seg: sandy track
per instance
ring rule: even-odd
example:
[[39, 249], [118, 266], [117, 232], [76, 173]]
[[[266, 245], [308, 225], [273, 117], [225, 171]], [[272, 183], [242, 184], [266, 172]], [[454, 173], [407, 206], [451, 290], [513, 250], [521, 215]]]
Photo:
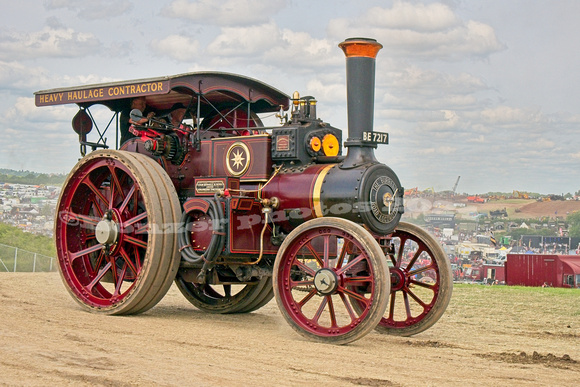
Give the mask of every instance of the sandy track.
[[462, 291], [456, 291], [446, 314], [434, 328], [412, 338], [400, 338], [373, 333], [348, 346], [334, 346], [309, 342], [297, 335], [282, 318], [274, 301], [256, 312], [244, 315], [213, 315], [202, 313], [189, 304], [174, 286], [157, 307], [139, 316], [121, 317], [101, 316], [85, 312], [71, 299], [56, 273], [40, 274], [0, 273], [0, 385], [116, 385], [290, 386], [303, 385], [332, 386], [501, 385], [548, 385], [571, 386], [580, 384], [580, 316], [567, 317], [561, 321], [548, 314], [531, 323], [516, 313], [507, 313], [500, 319], [494, 315], [480, 314], [483, 309], [458, 307], [453, 300], [462, 300]]

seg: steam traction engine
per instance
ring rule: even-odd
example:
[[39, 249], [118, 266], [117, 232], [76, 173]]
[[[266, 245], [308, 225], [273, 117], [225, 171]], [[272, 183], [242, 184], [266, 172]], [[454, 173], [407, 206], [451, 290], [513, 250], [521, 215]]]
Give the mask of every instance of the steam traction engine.
[[[106, 314], [135, 314], [144, 312], [161, 300], [173, 282], [198, 309], [213, 313], [246, 313], [259, 309], [275, 297], [283, 316], [299, 334], [321, 342], [346, 343], [356, 340], [374, 329], [396, 335], [411, 335], [429, 328], [440, 318], [448, 304], [452, 289], [450, 265], [439, 244], [426, 231], [401, 221], [404, 191], [395, 172], [377, 161], [373, 153], [378, 144], [387, 142], [387, 134], [373, 132], [375, 54], [383, 47], [373, 39], [348, 39], [339, 45], [346, 55], [349, 135], [344, 144], [348, 154], [342, 155], [342, 132], [316, 117], [316, 102], [312, 97], [288, 96], [256, 80], [225, 73], [192, 73], [169, 77], [49, 90], [35, 93], [37, 106], [76, 103], [80, 108], [72, 123], [79, 136], [82, 156], [65, 182], [58, 204], [55, 237], [62, 279], [73, 298], [89, 311]], [[131, 110], [131, 132], [136, 136], [123, 143], [118, 150], [109, 150], [104, 134], [112, 124], [118, 132], [130, 108], [130, 99], [145, 96], [147, 108], [155, 111], [153, 118], [145, 119], [145, 112]], [[114, 113], [105, 131], [98, 128], [91, 110], [102, 104]], [[276, 112], [285, 122], [279, 127], [264, 127], [258, 114]], [[162, 120], [173, 105], [186, 109], [181, 125]], [[87, 142], [87, 135], [96, 127], [98, 141]]]

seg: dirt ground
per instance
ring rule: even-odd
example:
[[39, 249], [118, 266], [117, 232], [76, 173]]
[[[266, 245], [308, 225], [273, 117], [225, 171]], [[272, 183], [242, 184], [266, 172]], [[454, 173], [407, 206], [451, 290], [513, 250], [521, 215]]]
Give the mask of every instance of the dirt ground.
[[580, 295], [568, 294], [570, 302], [557, 302], [534, 293], [524, 298], [506, 288], [472, 285], [457, 286], [447, 312], [433, 328], [412, 338], [393, 337], [373, 332], [360, 340], [343, 347], [310, 342], [295, 333], [284, 321], [274, 300], [256, 312], [244, 315], [212, 315], [201, 312], [188, 303], [174, 286], [160, 304], [143, 315], [124, 317], [100, 316], [83, 311], [66, 292], [57, 273], [0, 273], [0, 385], [14, 386], [33, 385], [171, 386], [182, 385], [215, 386], [332, 386], [504, 385], [555, 386], [580, 386]]

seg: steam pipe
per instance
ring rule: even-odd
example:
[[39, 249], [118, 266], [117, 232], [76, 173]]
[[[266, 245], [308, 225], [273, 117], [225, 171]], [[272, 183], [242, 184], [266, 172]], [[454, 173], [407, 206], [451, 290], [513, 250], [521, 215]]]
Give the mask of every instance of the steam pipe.
[[348, 138], [344, 145], [348, 150], [347, 156], [341, 166], [342, 170], [352, 168], [365, 164], [377, 162], [373, 149], [377, 147], [376, 143], [363, 140], [363, 132], [369, 132], [373, 131], [375, 77], [375, 61], [377, 53], [383, 46], [374, 39], [362, 38], [350, 38], [339, 44], [346, 57], [347, 80], [346, 78], [347, 92]]

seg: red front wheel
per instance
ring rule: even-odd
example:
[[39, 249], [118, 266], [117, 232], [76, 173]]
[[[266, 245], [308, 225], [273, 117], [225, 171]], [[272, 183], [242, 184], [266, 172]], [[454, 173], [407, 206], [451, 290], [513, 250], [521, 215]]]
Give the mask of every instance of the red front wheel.
[[59, 198], [57, 218], [55, 222], [56, 245], [60, 272], [66, 288], [77, 302], [89, 310], [106, 314], [131, 314], [143, 312], [156, 304], [165, 294], [171, 285], [179, 264], [179, 254], [176, 235], [174, 228], [180, 212], [180, 204], [173, 186], [161, 167], [152, 160], [143, 155], [111, 150], [104, 150], [91, 153], [80, 161], [70, 173]]
[[279, 308], [287, 321], [297, 332], [306, 337], [317, 341], [338, 344], [345, 344], [361, 338], [377, 326], [386, 309], [389, 291], [388, 269], [381, 248], [370, 233], [360, 226], [348, 220], [336, 218], [318, 218], [300, 225], [287, 236], [279, 250], [274, 267], [274, 291]]

